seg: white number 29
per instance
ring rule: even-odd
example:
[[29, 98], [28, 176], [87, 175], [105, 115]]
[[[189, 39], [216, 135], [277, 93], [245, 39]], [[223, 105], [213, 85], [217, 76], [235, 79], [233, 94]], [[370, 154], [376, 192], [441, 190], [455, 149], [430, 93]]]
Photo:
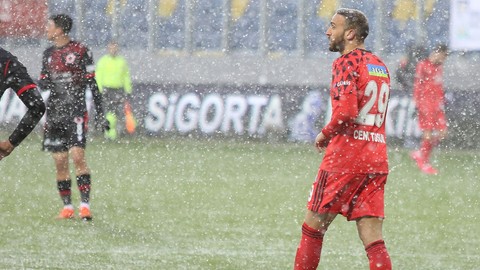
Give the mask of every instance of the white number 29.
[[[371, 126], [376, 125], [377, 127], [381, 127], [385, 119], [386, 111], [389, 98], [389, 94], [390, 90], [388, 84], [382, 83], [380, 89], [375, 81], [371, 81], [367, 84], [364, 95], [370, 99], [367, 102], [360, 110], [355, 122], [362, 125]], [[370, 113], [376, 102], [377, 104], [377, 114]]]

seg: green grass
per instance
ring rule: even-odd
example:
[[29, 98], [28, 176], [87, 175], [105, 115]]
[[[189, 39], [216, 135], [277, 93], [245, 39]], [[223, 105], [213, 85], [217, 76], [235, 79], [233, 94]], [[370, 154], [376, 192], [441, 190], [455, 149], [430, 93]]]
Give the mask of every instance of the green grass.
[[[92, 208], [94, 216], [93, 224], [77, 220], [58, 221], [54, 219], [62, 206], [56, 190], [53, 161], [49, 154], [40, 151], [40, 139], [33, 134], [12, 155], [0, 162], [2, 177], [0, 184], [0, 269], [291, 269], [300, 234], [307, 196], [322, 157], [309, 145], [274, 143], [196, 140], [187, 138], [173, 139], [140, 139], [133, 141], [107, 142], [97, 139], [88, 143], [87, 156], [93, 178]], [[386, 215], [384, 234], [395, 269], [480, 269], [480, 165], [476, 152], [444, 151], [435, 153], [436, 164], [442, 172], [439, 176], [423, 176], [409, 159], [407, 150], [392, 150], [390, 154], [391, 171], [386, 190]], [[368, 261], [353, 224], [340, 217], [335, 220], [325, 238], [320, 269], [368, 269]], [[78, 191], [74, 189], [74, 202], [78, 205]]]

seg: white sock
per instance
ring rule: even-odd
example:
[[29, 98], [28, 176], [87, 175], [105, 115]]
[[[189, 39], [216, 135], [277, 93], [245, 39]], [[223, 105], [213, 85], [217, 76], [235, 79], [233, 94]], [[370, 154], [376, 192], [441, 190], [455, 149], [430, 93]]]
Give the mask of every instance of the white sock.
[[80, 208], [83, 208], [84, 207], [89, 209], [90, 208], [88, 203], [82, 202], [81, 201]]

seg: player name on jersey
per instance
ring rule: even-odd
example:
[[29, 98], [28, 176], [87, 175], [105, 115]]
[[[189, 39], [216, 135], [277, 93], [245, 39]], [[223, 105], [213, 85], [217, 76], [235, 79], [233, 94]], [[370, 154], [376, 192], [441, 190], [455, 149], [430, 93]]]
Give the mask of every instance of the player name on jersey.
[[357, 140], [369, 141], [373, 142], [386, 143], [385, 136], [382, 134], [377, 133], [373, 132], [370, 132], [362, 130], [354, 130], [353, 137]]

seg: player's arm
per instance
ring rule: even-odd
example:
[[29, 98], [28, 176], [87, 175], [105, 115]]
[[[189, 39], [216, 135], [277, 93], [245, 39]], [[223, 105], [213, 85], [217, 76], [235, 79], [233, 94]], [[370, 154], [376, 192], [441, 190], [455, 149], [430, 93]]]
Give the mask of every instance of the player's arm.
[[87, 83], [89, 88], [90, 88], [93, 98], [95, 106], [96, 115], [95, 118], [95, 122], [102, 131], [104, 130], [108, 130], [109, 128], [109, 122], [106, 120], [103, 105], [102, 94], [101, 94], [96, 82], [94, 75], [87, 79]]
[[0, 143], [0, 159], [10, 154], [16, 146], [17, 146], [29, 135], [36, 125], [39, 122], [45, 111], [45, 104], [36, 85], [28, 74], [26, 69], [17, 59], [11, 59], [5, 70], [5, 80], [9, 88], [13, 89], [22, 102], [27, 107], [27, 111], [20, 121], [17, 126], [7, 140]]
[[327, 146], [330, 140], [337, 135], [342, 134], [345, 129], [354, 122], [358, 115], [357, 87], [353, 76], [349, 75], [344, 83], [341, 84], [332, 90], [338, 93], [332, 102], [332, 117], [328, 124], [322, 129], [321, 134], [318, 135], [316, 141], [316, 145], [319, 150]]
[[104, 111], [103, 106], [102, 94], [101, 94], [95, 79], [95, 67], [93, 62], [93, 58], [90, 51], [87, 49], [83, 57], [83, 64], [85, 67], [85, 78], [84, 78], [89, 89], [91, 90], [95, 106], [96, 115], [95, 119], [96, 124], [99, 125], [102, 130], [109, 130], [109, 122], [106, 120]]
[[95, 120], [97, 125], [100, 125], [101, 130], [105, 129], [107, 130], [109, 129], [109, 125], [107, 120], [106, 120], [104, 111], [103, 106], [102, 94], [100, 93], [99, 89], [95, 80], [95, 78], [92, 78], [88, 80], [88, 84], [92, 94], [95, 106], [96, 114]]
[[319, 150], [326, 147], [331, 139], [337, 135], [342, 134], [345, 129], [354, 122], [358, 115], [358, 110], [357, 99], [356, 94], [350, 93], [342, 97], [337, 101], [335, 106], [332, 110], [332, 117], [328, 124], [322, 129], [321, 133], [317, 136], [316, 141], [316, 145]]
[[100, 58], [100, 59], [97, 63], [97, 64], [95, 68], [95, 79], [97, 84], [98, 90], [99, 88], [100, 93], [103, 93], [103, 79], [105, 67], [108, 65], [104, 64], [105, 60], [106, 62], [105, 58]]
[[47, 67], [48, 65], [48, 57], [47, 52], [44, 52], [42, 59], [42, 66], [39, 80], [38, 81], [38, 85], [42, 91], [47, 91], [52, 89], [53, 88], [53, 84]]

